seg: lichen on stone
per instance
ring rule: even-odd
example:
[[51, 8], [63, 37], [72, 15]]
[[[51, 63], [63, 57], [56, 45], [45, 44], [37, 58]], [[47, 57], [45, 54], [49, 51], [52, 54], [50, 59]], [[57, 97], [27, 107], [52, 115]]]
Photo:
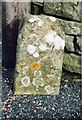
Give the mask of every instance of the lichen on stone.
[[32, 55], [36, 50], [35, 46], [31, 45], [28, 45], [27, 48], [28, 53]]
[[32, 84], [36, 87], [36, 89], [40, 87], [42, 87], [46, 84], [45, 83], [44, 79], [40, 77], [35, 77], [37, 78], [33, 78]]
[[28, 76], [24, 76], [26, 77], [21, 78], [21, 83], [24, 87], [28, 87], [30, 84], [30, 78]]
[[48, 94], [54, 94], [55, 93], [54, 88], [49, 85], [48, 85], [44, 87], [44, 89], [47, 93]]
[[48, 18], [53, 22], [57, 21], [56, 20], [56, 18], [51, 16]]
[[49, 20], [48, 17], [49, 16], [41, 15], [36, 16], [34, 15], [27, 15], [24, 19], [24, 24], [19, 32], [19, 36], [17, 42], [17, 51], [16, 68], [15, 68], [17, 72], [15, 76], [15, 87], [16, 85], [15, 93], [18, 94], [29, 94], [27, 93], [36, 94], [59, 94], [60, 83], [61, 77], [62, 66], [63, 58], [63, 52], [65, 43], [64, 40], [64, 34], [58, 23], [55, 20], [55, 18], [50, 18], [53, 20]]

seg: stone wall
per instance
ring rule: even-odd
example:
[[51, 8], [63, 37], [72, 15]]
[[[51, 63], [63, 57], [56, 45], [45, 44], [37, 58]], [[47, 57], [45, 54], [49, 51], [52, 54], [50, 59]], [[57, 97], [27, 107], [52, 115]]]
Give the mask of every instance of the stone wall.
[[62, 30], [65, 34], [65, 44], [66, 42], [65, 47], [63, 64], [63, 68], [66, 72], [67, 71], [74, 73], [79, 73], [80, 75], [81, 71], [81, 53], [82, 55], [81, 48], [81, 34], [80, 30], [81, 24], [81, 16], [80, 11], [81, 7], [79, 2], [74, 2], [76, 3], [72, 2], [43, 2], [45, 3], [34, 2], [36, 3], [32, 3], [32, 14], [44, 14], [55, 17], [57, 21], [60, 25], [62, 29]]

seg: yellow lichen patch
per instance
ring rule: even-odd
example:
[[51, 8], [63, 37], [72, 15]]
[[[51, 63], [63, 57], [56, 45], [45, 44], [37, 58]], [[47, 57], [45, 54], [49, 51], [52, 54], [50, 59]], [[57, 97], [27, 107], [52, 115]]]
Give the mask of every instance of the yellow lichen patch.
[[30, 69], [33, 70], [39, 70], [41, 68], [41, 64], [36, 62], [34, 62], [30, 64]]

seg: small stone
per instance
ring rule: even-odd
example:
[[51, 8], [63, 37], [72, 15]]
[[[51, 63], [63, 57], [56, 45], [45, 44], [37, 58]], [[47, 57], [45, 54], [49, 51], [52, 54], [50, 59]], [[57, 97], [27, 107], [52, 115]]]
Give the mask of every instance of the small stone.
[[64, 96], [60, 97], [63, 99], [64, 99]]
[[67, 88], [67, 84], [65, 84], [64, 87]]
[[52, 110], [55, 110], [54, 106], [53, 108], [52, 106]]

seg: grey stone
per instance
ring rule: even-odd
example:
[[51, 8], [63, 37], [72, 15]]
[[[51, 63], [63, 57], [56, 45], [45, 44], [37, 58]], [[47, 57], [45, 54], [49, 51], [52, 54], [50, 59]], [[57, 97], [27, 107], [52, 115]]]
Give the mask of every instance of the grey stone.
[[[57, 22], [60, 22], [58, 24], [60, 25], [62, 29], [65, 33], [65, 34], [76, 35], [80, 35], [81, 34], [80, 31], [81, 23], [73, 21], [69, 21], [65, 19], [64, 21], [62, 17], [62, 19], [60, 19], [62, 15], [63, 16], [62, 12], [60, 17], [59, 15], [59, 18], [56, 17], [58, 16], [55, 16], [57, 20]], [[34, 3], [34, 7], [33, 14], [40, 14], [43, 12], [42, 8], [43, 10], [43, 5], [40, 3], [36, 4], [38, 3]], [[50, 14], [53, 15], [55, 10], [54, 9], [55, 9], [55, 5], [60, 3], [56, 2], [58, 3], [51, 3], [48, 2], [44, 3], [44, 9], [45, 11], [45, 6], [50, 6], [51, 11], [53, 9], [53, 12]], [[67, 4], [70, 6], [70, 4], [68, 3], [66, 3]], [[74, 16], [74, 12], [73, 10], [73, 14]], [[62, 3], [62, 4], [66, 4], [64, 3]], [[68, 6], [67, 10], [69, 8]], [[62, 9], [63, 9], [63, 8], [62, 7]], [[49, 11], [50, 13], [50, 10]], [[70, 11], [69, 10], [69, 12], [70, 12]], [[57, 12], [56, 11], [56, 13], [57, 13]], [[77, 18], [78, 18], [78, 17], [77, 16]]]
[[80, 54], [82, 54], [82, 52], [81, 47], [82, 49], [81, 41], [81, 37], [79, 36], [71, 36], [65, 35], [65, 48], [67, 52], [74, 52]]
[[74, 36], [71, 36], [65, 35], [65, 45], [66, 51], [70, 52], [74, 52], [74, 46], [73, 42]]
[[60, 19], [57, 19], [57, 20], [59, 23], [62, 29], [65, 33], [65, 34], [74, 35], [80, 35], [81, 34], [80, 31], [81, 24], [77, 22], [69, 21], [64, 20]]
[[49, 13], [49, 14], [58, 16], [64, 18], [77, 21], [80, 21], [80, 3], [78, 2], [45, 2], [44, 5], [44, 11], [45, 13]]
[[77, 49], [80, 54], [82, 54], [82, 41], [81, 43], [82, 37], [81, 36], [77, 36]]
[[[21, 21], [22, 26], [19, 32], [19, 38], [18, 36], [17, 51], [16, 66], [15, 71], [16, 69], [15, 76], [15, 94], [48, 94], [57, 95], [59, 94], [61, 77], [62, 68], [63, 58], [63, 52], [65, 43], [64, 38], [64, 34], [62, 30], [54, 17], [50, 17], [45, 15], [27, 15], [22, 22]], [[22, 23], [23, 21], [23, 25]], [[54, 23], [54, 27], [53, 25]]]
[[37, 15], [41, 14], [43, 11], [43, 3], [38, 2], [37, 4], [37, 2], [33, 2], [32, 6], [33, 10], [32, 8], [32, 14]]
[[82, 70], [81, 63], [81, 56], [70, 53], [72, 54], [69, 54], [65, 53], [64, 55], [63, 64], [63, 69], [67, 71], [69, 71], [73, 73], [77, 73], [81, 74], [81, 68]]

